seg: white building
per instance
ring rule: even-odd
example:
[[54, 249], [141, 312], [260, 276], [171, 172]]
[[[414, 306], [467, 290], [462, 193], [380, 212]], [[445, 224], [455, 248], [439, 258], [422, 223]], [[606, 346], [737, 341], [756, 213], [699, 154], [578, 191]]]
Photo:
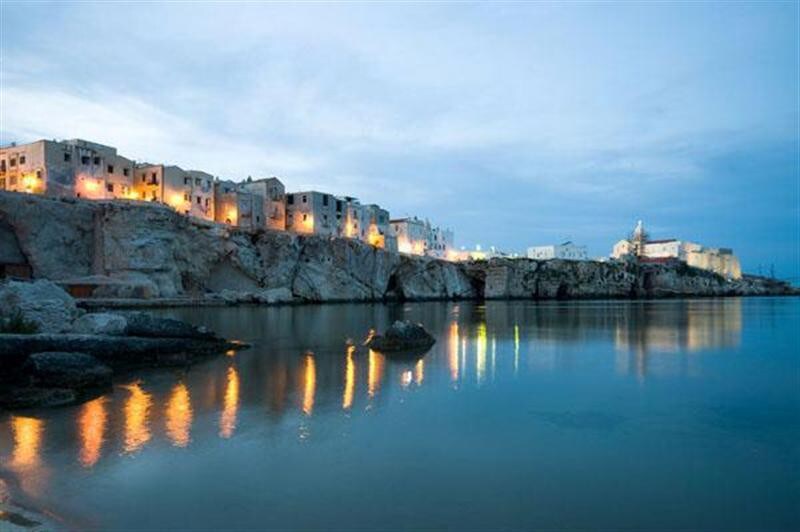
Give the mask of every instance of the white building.
[[570, 260], [588, 260], [588, 255], [586, 246], [582, 246], [576, 245], [570, 241], [557, 245], [551, 245], [530, 247], [526, 250], [528, 259], [545, 260], [557, 259]]
[[214, 185], [215, 221], [225, 224], [252, 230], [265, 228], [264, 211], [264, 198], [259, 195], [240, 188], [239, 184], [229, 181], [216, 181]]
[[397, 247], [399, 252], [416, 255], [422, 255], [451, 260], [455, 260], [458, 254], [454, 251], [454, 234], [452, 230], [432, 226], [428, 220], [422, 220], [416, 217], [405, 218], [390, 220], [391, 227], [397, 240]]
[[691, 266], [711, 271], [730, 279], [741, 279], [741, 267], [738, 259], [729, 248], [712, 248], [696, 243], [674, 239], [650, 240], [645, 231], [640, 220], [629, 238], [618, 241], [613, 248], [611, 257], [617, 259], [628, 257], [634, 257], [643, 262], [665, 262], [671, 260], [679, 260]]
[[215, 220], [214, 178], [210, 174], [196, 170], [184, 170], [178, 166], [159, 164], [142, 163], [136, 166], [134, 184], [134, 197], [140, 200], [158, 202], [168, 205], [180, 213], [211, 221]]
[[286, 230], [304, 234], [314, 234], [330, 236], [339, 236], [341, 223], [345, 216], [345, 202], [329, 194], [316, 191], [286, 193]]

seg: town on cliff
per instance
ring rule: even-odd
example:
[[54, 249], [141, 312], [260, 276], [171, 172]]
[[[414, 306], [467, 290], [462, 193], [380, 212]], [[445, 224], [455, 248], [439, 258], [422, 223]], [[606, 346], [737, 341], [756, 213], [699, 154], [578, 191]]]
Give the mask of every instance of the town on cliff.
[[[249, 230], [265, 229], [355, 239], [387, 251], [457, 261], [520, 256], [499, 251], [494, 248], [455, 249], [453, 230], [440, 227], [418, 217], [392, 218], [388, 210], [376, 204], [363, 204], [354, 196], [340, 196], [313, 190], [287, 193], [283, 182], [276, 177], [257, 179], [248, 178], [242, 182], [221, 179], [201, 170], [186, 170], [174, 165], [138, 162], [119, 154], [115, 147], [79, 139], [59, 141], [45, 139], [25, 144], [0, 147], [0, 190], [65, 198], [156, 202], [169, 206], [179, 213], [193, 218]], [[733, 279], [742, 278], [739, 261], [730, 249], [710, 247], [677, 239], [649, 240], [640, 222], [632, 234], [614, 245], [610, 259], [656, 262], [677, 261]], [[525, 256], [532, 259], [590, 260], [585, 247], [569, 241], [560, 244], [529, 247]]]

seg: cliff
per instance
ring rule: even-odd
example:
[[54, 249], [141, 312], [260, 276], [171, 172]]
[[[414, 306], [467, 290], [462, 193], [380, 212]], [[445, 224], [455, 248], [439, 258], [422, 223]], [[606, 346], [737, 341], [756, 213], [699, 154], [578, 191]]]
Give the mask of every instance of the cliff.
[[89, 201], [73, 199], [54, 199], [0, 191], [0, 264], [24, 257], [34, 277], [92, 287], [95, 297], [122, 298], [218, 298], [228, 301], [282, 302], [287, 301], [371, 301], [387, 299], [550, 298], [653, 297], [684, 295], [738, 295], [791, 293], [789, 285], [750, 276], [732, 283], [708, 272], [684, 266], [505, 259], [463, 264], [387, 252], [353, 240], [268, 231], [249, 232], [187, 218], [162, 205], [132, 201]]

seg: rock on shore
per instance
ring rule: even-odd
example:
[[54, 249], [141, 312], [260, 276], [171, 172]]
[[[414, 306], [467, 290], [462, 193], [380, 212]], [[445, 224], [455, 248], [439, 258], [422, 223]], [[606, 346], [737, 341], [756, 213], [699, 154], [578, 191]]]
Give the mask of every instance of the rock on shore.
[[[265, 230], [250, 232], [188, 218], [163, 205], [132, 201], [61, 200], [0, 191], [0, 230], [14, 233], [1, 240], [20, 244], [14, 255], [26, 258], [36, 278], [94, 286], [95, 296], [107, 298], [209, 298], [228, 303], [274, 303], [297, 302], [501, 298], [557, 298], [662, 297], [682, 295], [739, 295], [791, 293], [793, 289], [785, 284], [751, 276], [732, 282], [704, 270], [672, 265], [501, 259], [467, 264], [390, 253], [353, 240]], [[43, 317], [43, 322], [54, 324], [57, 320]]]

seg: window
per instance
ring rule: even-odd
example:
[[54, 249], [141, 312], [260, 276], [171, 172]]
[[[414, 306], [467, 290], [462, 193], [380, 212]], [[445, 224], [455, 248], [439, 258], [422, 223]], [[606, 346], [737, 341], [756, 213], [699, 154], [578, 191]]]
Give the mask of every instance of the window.
[[4, 178], [0, 178], [0, 189], [5, 189], [6, 183], [6, 179]]
[[106, 186], [107, 191], [111, 193], [115, 192], [114, 191], [114, 186], [112, 183], [108, 183]]
[[184, 201], [190, 201], [190, 197], [188, 193], [184, 193], [184, 197], [183, 195]]
[[209, 198], [206, 198], [205, 201], [205, 206], [208, 207], [209, 205]]
[[198, 205], [202, 205], [202, 198], [199, 196], [196, 197], [196, 202]]
[[184, 177], [183, 182], [184, 180], [184, 185], [190, 185], [191, 179], [188, 177]]
[[41, 170], [37, 170], [36, 173], [37, 179], [41, 180], [42, 178], [42, 172]]
[[256, 216], [256, 222], [259, 223], [260, 221], [260, 216]]
[[107, 173], [114, 173], [114, 166], [112, 165], [107, 165]]
[[323, 219], [326, 223], [328, 220], [328, 215], [326, 214], [324, 216], [323, 214]]
[[143, 183], [146, 182], [146, 176], [147, 175], [143, 174], [142, 173], [141, 180]]
[[6, 160], [4, 159], [2, 160], [0, 160], [0, 172], [5, 172], [6, 170]]
[[9, 185], [11, 186], [15, 186], [17, 183], [17, 177], [15, 176], [11, 176], [9, 180]]
[[156, 201], [157, 197], [156, 195], [156, 191], [154, 190], [152, 191], [151, 192], [151, 199], [152, 201]]
[[64, 162], [70, 162], [71, 160], [71, 154], [67, 152], [65, 152], [64, 155]]
[[302, 203], [307, 203], [307, 197], [308, 196], [304, 195], [302, 197]]
[[89, 156], [81, 156], [81, 164], [86, 165], [88, 165], [90, 160]]
[[17, 163], [16, 159], [14, 158], [10, 158], [9, 161], [9, 166], [11, 167], [15, 167]]
[[342, 210], [342, 202], [339, 200], [337, 200], [336, 203], [336, 210], [337, 212], [341, 212]]
[[325, 195], [323, 195], [323, 206], [328, 206], [329, 202], [329, 198], [327, 194]]
[[129, 177], [129, 169], [127, 168], [123, 168], [123, 175], [127, 177], [128, 175]]
[[200, 186], [202, 184], [202, 180], [199, 178], [195, 178], [195, 185]]
[[293, 205], [294, 203], [294, 196], [293, 194], [289, 194], [288, 196], [287, 194], [287, 204], [289, 205]]
[[94, 165], [100, 165], [100, 163], [101, 161], [99, 156], [95, 156], [93, 160]]
[[19, 158], [19, 161], [20, 165], [25, 164], [26, 162], [26, 157], [25, 155], [21, 155]]
[[303, 214], [303, 221], [307, 221], [307, 214]]

